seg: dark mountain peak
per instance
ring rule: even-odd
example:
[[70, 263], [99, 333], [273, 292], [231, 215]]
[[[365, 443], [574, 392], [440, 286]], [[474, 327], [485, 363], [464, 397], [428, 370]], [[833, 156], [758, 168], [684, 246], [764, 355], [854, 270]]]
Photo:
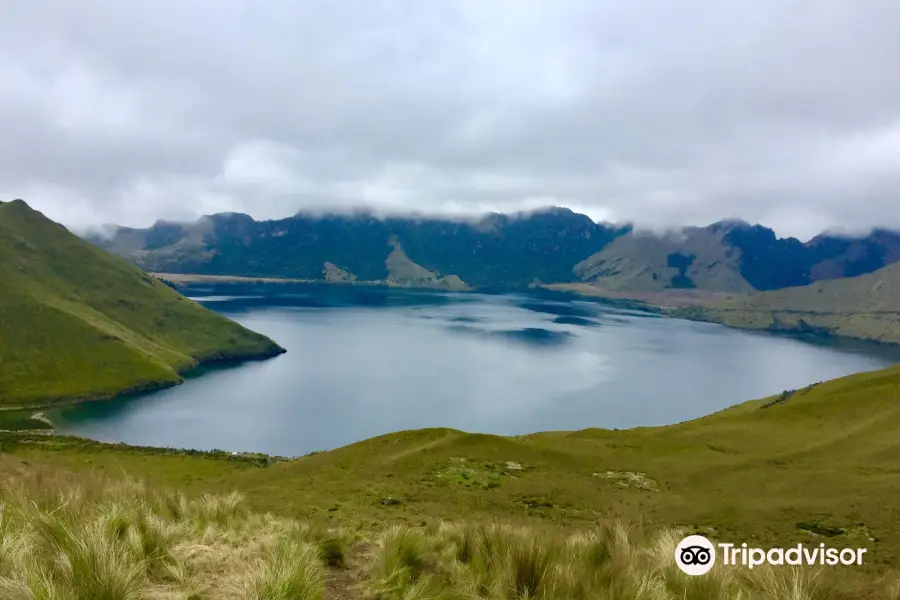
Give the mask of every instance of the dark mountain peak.
[[476, 231], [484, 233], [491, 233], [499, 230], [509, 222], [509, 216], [500, 213], [492, 212], [486, 214], [474, 221], [472, 224]]
[[725, 233], [736, 230], [749, 230], [755, 227], [762, 227], [758, 225], [755, 226], [744, 220], [739, 218], [727, 218], [715, 222], [703, 228], [714, 233], [725, 232]]
[[760, 242], [764, 241], [773, 244], [777, 242], [787, 244], [793, 246], [804, 244], [794, 237], [779, 237], [773, 229], [760, 224], [752, 224], [741, 219], [728, 219], [714, 223], [706, 228], [712, 231], [718, 231], [726, 233], [726, 239], [731, 241], [752, 239]]
[[186, 223], [171, 220], [161, 219], [157, 219], [149, 229], [161, 229], [182, 228]]
[[875, 240], [883, 240], [893, 242], [900, 239], [900, 232], [882, 227], [876, 227], [871, 229], [861, 230], [852, 230], [841, 228], [835, 228], [829, 229], [815, 236], [808, 241], [806, 245], [813, 246], [837, 240], [849, 242], [868, 239]]
[[882, 243], [900, 243], [900, 231], [898, 231], [882, 228], [875, 228], [869, 236]]
[[215, 223], [226, 222], [254, 223], [256, 222], [253, 217], [245, 213], [233, 212], [225, 212], [221, 213], [217, 213], [206, 217]]
[[826, 230], [820, 233], [808, 240], [807, 245], [813, 246], [833, 240], [849, 241], [862, 238], [868, 236], [872, 231], [871, 229], [861, 230], [855, 230], [838, 227], [834, 227]]
[[577, 215], [574, 211], [567, 207], [553, 206], [547, 206], [528, 211], [523, 211], [533, 216], [546, 215], [553, 215], [562, 216]]
[[507, 217], [507, 221], [519, 226], [568, 230], [589, 230], [600, 227], [588, 216], [564, 207], [548, 207], [531, 211], [516, 213], [511, 218]]
[[[378, 214], [369, 207], [361, 206], [359, 207], [353, 207], [347, 210], [326, 210], [322, 211], [308, 210], [303, 210], [299, 211], [289, 218], [295, 221], [308, 222], [319, 220], [346, 223], [362, 223], [383, 222], [389, 220], [389, 218]], [[280, 223], [289, 219], [285, 219], [280, 221], [271, 221]]]
[[805, 246], [812, 258], [813, 265], [811, 270], [815, 279], [830, 279], [855, 276], [871, 272], [889, 264], [900, 261], [900, 233], [883, 228], [875, 228], [864, 234], [857, 232], [832, 230], [812, 238]]
[[566, 207], [548, 206], [526, 211], [521, 211], [513, 214], [513, 216], [520, 219], [535, 220], [591, 220], [587, 216], [576, 212]]

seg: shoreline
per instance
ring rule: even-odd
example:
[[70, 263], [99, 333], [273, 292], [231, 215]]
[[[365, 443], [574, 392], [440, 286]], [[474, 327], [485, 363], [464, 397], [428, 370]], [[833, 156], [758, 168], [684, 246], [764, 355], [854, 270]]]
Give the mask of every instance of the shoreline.
[[[540, 287], [550, 290], [617, 306], [631, 307], [670, 318], [721, 325], [735, 330], [783, 335], [794, 337], [805, 336], [815, 340], [830, 340], [861, 343], [900, 348], [900, 338], [894, 339], [878, 338], [865, 335], [850, 335], [838, 332], [832, 327], [813, 323], [818, 317], [836, 317], [848, 315], [859, 317], [897, 316], [897, 311], [886, 311], [875, 313], [852, 313], [832, 312], [824, 313], [811, 310], [795, 309], [759, 309], [752, 311], [712, 306], [708, 304], [729, 294], [721, 292], [690, 291], [642, 292], [627, 293], [605, 290], [586, 284], [549, 284]], [[726, 316], [731, 313], [737, 314], [751, 312], [756, 316], [767, 317], [771, 323], [764, 325], [755, 325], [729, 322]], [[778, 316], [787, 314], [796, 315], [797, 321], [795, 327], [779, 322]]]
[[[67, 396], [50, 399], [43, 399], [30, 403], [15, 405], [0, 405], [0, 413], [34, 410], [43, 416], [41, 410], [68, 407], [93, 402], [101, 402], [124, 396], [140, 395], [175, 387], [184, 383], [184, 376], [196, 370], [204, 367], [238, 365], [245, 362], [252, 362], [266, 360], [285, 354], [288, 350], [276, 345], [277, 350], [241, 357], [228, 357], [197, 359], [195, 363], [185, 368], [174, 370], [179, 379], [166, 381], [151, 381], [126, 387], [114, 392], [107, 392], [89, 395]], [[46, 416], [44, 422], [52, 425]]]
[[813, 383], [795, 390], [785, 399], [778, 394], [744, 400], [693, 418], [660, 425], [637, 425], [625, 428], [585, 427], [579, 429], [545, 430], [519, 434], [504, 434], [473, 432], [460, 429], [437, 426], [398, 430], [368, 437], [331, 448], [298, 455], [280, 455], [257, 451], [231, 451], [223, 449], [203, 449], [187, 447], [157, 446], [97, 440], [93, 438], [57, 432], [53, 429], [24, 429], [12, 430], [0, 428], [0, 433], [25, 440], [32, 436], [66, 439], [84, 445], [112, 448], [121, 448], [151, 454], [199, 455], [234, 459], [265, 458], [275, 462], [291, 462], [298, 461], [317, 455], [326, 454], [377, 440], [425, 432], [440, 432], [457, 435], [484, 436], [511, 441], [525, 441], [550, 435], [594, 435], [600, 433], [611, 436], [626, 437], [635, 435], [648, 436], [676, 432], [700, 422], [743, 414], [749, 411], [762, 410], [786, 402], [795, 393], [801, 392], [805, 393], [821, 386], [830, 386], [843, 381], [880, 373], [896, 373], [900, 364], [882, 368], [857, 372], [832, 379]]
[[[736, 330], [767, 333], [790, 336], [810, 336], [814, 339], [869, 343], [880, 346], [900, 347], [900, 339], [885, 339], [862, 335], [851, 335], [835, 332], [834, 328], [808, 323], [800, 316], [796, 327], [774, 326], [757, 326], [730, 322], [723, 316], [734, 309], [714, 307], [708, 303], [729, 298], [733, 293], [690, 289], [637, 292], [626, 292], [602, 289], [586, 283], [572, 282], [547, 284], [535, 283], [523, 288], [509, 288], [509, 291], [541, 290], [601, 303], [628, 310], [635, 310], [670, 318], [717, 324]], [[464, 290], [453, 290], [437, 285], [383, 281], [348, 281], [218, 275], [155, 273], [151, 276], [179, 285], [202, 283], [238, 284], [243, 283], [333, 285], [376, 287], [454, 292], [484, 292], [495, 288], [471, 288]], [[814, 311], [802, 310], [764, 309], [755, 312], [768, 317], [775, 323], [779, 314], [791, 313], [809, 317], [822, 316]], [[828, 313], [836, 317], [845, 313]]]
[[424, 282], [405, 282], [386, 280], [344, 280], [310, 279], [219, 275], [189, 274], [182, 274], [155, 272], [148, 272], [151, 276], [165, 283], [168, 282], [176, 287], [197, 284], [266, 284], [281, 285], [296, 284], [319, 285], [334, 285], [372, 287], [379, 287], [395, 289], [410, 289], [455, 292], [466, 292], [477, 291], [477, 288], [467, 287], [450, 287], [436, 282], [432, 283]]

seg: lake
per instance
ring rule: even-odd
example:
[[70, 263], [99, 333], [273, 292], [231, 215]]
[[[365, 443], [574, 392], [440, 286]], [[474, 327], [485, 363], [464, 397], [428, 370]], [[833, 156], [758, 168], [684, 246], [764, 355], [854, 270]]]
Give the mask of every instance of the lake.
[[198, 370], [182, 385], [154, 393], [59, 409], [48, 413], [62, 432], [103, 440], [142, 445], [259, 452], [295, 456], [336, 447], [397, 430], [428, 427], [450, 427], [467, 431], [512, 435], [537, 431], [662, 425], [692, 419], [744, 401], [860, 371], [877, 369], [900, 361], [896, 350], [864, 344], [819, 343], [661, 317], [552, 293], [520, 294], [446, 293], [333, 285], [250, 285], [196, 286], [183, 290], [188, 296], [283, 345], [289, 352], [271, 360]]

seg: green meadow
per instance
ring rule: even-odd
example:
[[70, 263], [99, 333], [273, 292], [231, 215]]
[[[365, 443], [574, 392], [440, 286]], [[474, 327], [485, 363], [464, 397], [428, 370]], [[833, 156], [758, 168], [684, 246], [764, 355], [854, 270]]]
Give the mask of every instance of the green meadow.
[[[666, 427], [541, 433], [517, 437], [470, 434], [448, 429], [405, 431], [298, 458], [129, 447], [35, 432], [3, 433], [0, 443], [4, 476], [11, 481], [24, 472], [47, 471], [57, 477], [110, 479], [139, 478], [147, 489], [175, 489], [187, 499], [239, 494], [246, 513], [342, 534], [356, 571], [338, 574], [359, 592], [381, 598], [415, 598], [446, 594], [470, 597], [748, 598], [891, 597], [887, 581], [900, 561], [900, 509], [894, 500], [900, 487], [896, 425], [900, 416], [900, 366], [880, 371], [862, 373], [742, 404], [700, 419]], [[729, 571], [718, 579], [685, 579], [661, 563], [663, 554], [685, 533], [700, 533], [714, 540], [767, 547], [827, 543], [834, 547], [867, 547], [866, 561], [859, 567], [833, 567], [822, 570], [776, 571], [768, 583], [742, 581]], [[459, 544], [473, 544], [485, 553], [499, 552], [503, 558], [483, 556], [478, 561], [512, 560], [521, 551], [550, 579], [553, 591], [519, 588], [480, 563], [459, 563]], [[638, 565], [628, 581], [590, 574], [571, 546], [586, 543], [625, 539]], [[785, 591], [750, 592], [758, 585], [796, 585], [799, 580], [813, 586], [808, 595], [791, 595]], [[583, 587], [562, 589], [557, 569], [575, 569]], [[620, 590], [641, 585], [642, 576], [660, 596]], [[714, 591], [683, 590], [704, 580]], [[837, 597], [813, 590], [824, 580]], [[492, 544], [504, 544], [518, 549], [496, 550]], [[802, 578], [792, 583], [775, 579], [788, 576]], [[403, 557], [384, 557], [385, 548]], [[617, 522], [630, 533], [615, 532]]]

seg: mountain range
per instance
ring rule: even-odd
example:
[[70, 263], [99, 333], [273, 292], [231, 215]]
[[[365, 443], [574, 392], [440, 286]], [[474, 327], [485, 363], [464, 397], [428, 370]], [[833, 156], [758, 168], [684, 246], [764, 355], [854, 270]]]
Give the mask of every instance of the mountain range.
[[381, 218], [367, 213], [314, 215], [301, 213], [285, 219], [258, 221], [246, 214], [225, 213], [206, 216], [192, 222], [159, 221], [147, 229], [116, 227], [104, 235], [90, 235], [88, 239], [152, 272], [259, 277], [278, 277], [331, 281], [374, 281], [453, 288], [517, 287], [538, 283], [582, 282], [617, 291], [655, 291], [671, 289], [692, 289], [727, 292], [748, 292], [806, 285], [818, 281], [866, 274], [900, 260], [900, 233], [881, 229], [856, 237], [822, 234], [805, 243], [793, 238], [778, 238], [772, 229], [738, 220], [723, 220], [705, 227], [687, 227], [665, 233], [640, 232], [629, 224], [596, 223], [588, 217], [564, 208], [550, 208], [527, 213], [487, 215], [477, 220], [406, 217]]

